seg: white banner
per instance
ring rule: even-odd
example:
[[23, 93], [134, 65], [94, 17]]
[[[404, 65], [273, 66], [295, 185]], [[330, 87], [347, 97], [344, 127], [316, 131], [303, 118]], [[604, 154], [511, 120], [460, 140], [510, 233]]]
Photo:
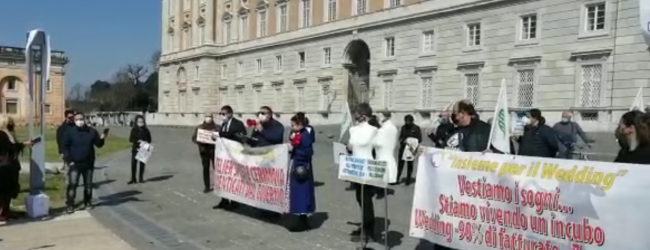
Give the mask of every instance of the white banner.
[[568, 160], [491, 154], [456, 152], [430, 148], [426, 148], [419, 161], [410, 226], [410, 235], [456, 249], [489, 250], [497, 249], [590, 250], [602, 249], [613, 250], [645, 250], [650, 246], [650, 239], [647, 235], [647, 227], [650, 223], [650, 198], [647, 191], [650, 187], [647, 177], [650, 173], [648, 166], [626, 164]]
[[147, 162], [151, 155], [154, 149], [153, 145], [150, 144], [145, 142], [141, 142], [137, 152], [135, 159], [143, 163], [147, 163]]
[[347, 101], [344, 102], [342, 109], [342, 113], [340, 127], [339, 141], [341, 141], [346, 133], [347, 133], [349, 129], [353, 124], [353, 119], [349, 105]]
[[368, 159], [358, 158], [353, 156], [339, 155], [339, 172], [338, 177], [339, 179], [352, 182], [380, 187], [385, 187], [388, 185], [387, 162]]
[[222, 138], [217, 140], [215, 151], [214, 187], [214, 193], [219, 196], [255, 207], [280, 213], [285, 213], [289, 211], [289, 189], [288, 185], [289, 163], [289, 148], [288, 144], [257, 148], [251, 148], [245, 147], [240, 143]]
[[215, 144], [215, 141], [214, 136], [218, 136], [218, 132], [213, 131], [209, 130], [201, 129], [197, 129], [196, 137], [196, 141], [200, 143], [213, 144]]

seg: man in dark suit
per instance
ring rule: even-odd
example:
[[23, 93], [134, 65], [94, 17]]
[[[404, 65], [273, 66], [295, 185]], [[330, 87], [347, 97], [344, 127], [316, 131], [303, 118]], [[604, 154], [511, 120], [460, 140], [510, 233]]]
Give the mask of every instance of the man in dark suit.
[[[233, 117], [233, 110], [231, 106], [226, 105], [221, 108], [220, 114], [222, 122], [221, 128], [219, 132], [219, 137], [243, 143], [246, 137], [246, 128], [243, 123], [239, 120]], [[237, 203], [228, 199], [222, 198], [220, 203], [212, 208], [217, 209], [232, 209], [236, 207]]]

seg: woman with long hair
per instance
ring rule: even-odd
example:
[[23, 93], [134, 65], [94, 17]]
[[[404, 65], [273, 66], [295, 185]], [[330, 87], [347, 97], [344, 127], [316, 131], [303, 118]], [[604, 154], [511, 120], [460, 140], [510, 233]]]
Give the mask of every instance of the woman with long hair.
[[305, 117], [300, 115], [296, 115], [291, 118], [291, 127], [292, 133], [290, 141], [292, 147], [291, 154], [291, 171], [289, 180], [290, 194], [290, 213], [297, 216], [298, 220], [288, 227], [290, 231], [295, 232], [304, 231], [310, 229], [308, 221], [308, 215], [314, 212], [316, 208], [314, 178], [312, 162], [313, 150], [313, 142], [311, 133], [307, 130], [307, 122]]
[[621, 148], [614, 162], [641, 164], [650, 164], [650, 120], [648, 115], [636, 110], [634, 111], [629, 111], [622, 116], [620, 120], [618, 130], [621, 138], [624, 143], [621, 144]]
[[20, 190], [19, 177], [21, 167], [20, 164], [19, 157], [25, 146], [31, 146], [33, 142], [17, 142], [15, 138], [14, 123], [10, 117], [4, 116], [0, 116], [0, 221], [6, 221], [11, 216], [10, 209], [11, 200], [17, 197]]
[[[128, 184], [144, 183], [144, 179], [145, 163], [139, 161], [135, 158], [140, 147], [146, 143], [151, 143], [152, 139], [151, 134], [146, 125], [145, 118], [141, 115], [137, 115], [134, 120], [135, 122], [135, 126], [133, 126], [129, 136], [129, 140], [132, 144], [131, 172], [131, 178]], [[136, 180], [136, 172], [138, 177]]]

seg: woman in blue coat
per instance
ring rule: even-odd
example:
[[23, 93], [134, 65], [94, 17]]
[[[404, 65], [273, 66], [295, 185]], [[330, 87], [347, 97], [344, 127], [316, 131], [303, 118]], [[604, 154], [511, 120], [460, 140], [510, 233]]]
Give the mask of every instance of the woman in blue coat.
[[291, 118], [292, 133], [290, 139], [292, 148], [291, 153], [291, 168], [289, 180], [290, 184], [290, 213], [296, 216], [288, 229], [293, 232], [297, 232], [309, 230], [308, 215], [314, 212], [316, 208], [314, 180], [312, 165], [313, 147], [313, 142], [311, 133], [307, 130], [305, 116], [296, 115]]
[[315, 129], [309, 124], [309, 120], [305, 115], [303, 112], [299, 112], [295, 115], [300, 119], [304, 119], [304, 123], [305, 122], [303, 125], [310, 135], [312, 140], [312, 143], [315, 143], [316, 141]]

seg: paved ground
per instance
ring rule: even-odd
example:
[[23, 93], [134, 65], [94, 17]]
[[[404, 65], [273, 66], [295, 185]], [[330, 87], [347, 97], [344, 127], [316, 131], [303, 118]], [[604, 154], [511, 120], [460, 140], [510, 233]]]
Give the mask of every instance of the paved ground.
[[25, 220], [12, 222], [9, 224], [0, 223], [0, 249], [15, 250], [47, 249], [52, 250], [135, 250], [135, 249], [105, 228], [87, 212], [79, 212], [72, 215], [61, 216], [47, 221], [33, 221]]
[[[203, 194], [200, 164], [196, 146], [190, 143], [191, 130], [178, 128], [151, 128], [156, 149], [146, 172], [147, 184], [125, 185], [129, 178], [129, 155], [125, 153], [119, 155], [103, 169], [97, 171], [95, 180], [102, 184], [97, 192], [102, 201], [94, 213], [105, 213], [118, 219], [107, 219], [107, 224], [114, 224], [113, 229], [130, 243], [140, 249], [165, 249], [272, 250], [280, 249], [293, 250], [353, 249], [356, 244], [349, 242], [348, 232], [356, 228], [348, 223], [359, 221], [359, 211], [352, 192], [345, 190], [346, 184], [336, 178], [338, 169], [332, 164], [331, 136], [337, 132], [335, 127], [317, 128], [320, 132], [314, 158], [316, 179], [321, 185], [317, 187], [317, 204], [319, 212], [312, 222], [318, 229], [302, 233], [289, 233], [284, 227], [260, 220], [255, 212], [244, 209], [232, 212], [211, 209], [220, 200], [212, 194]], [[432, 249], [430, 245], [408, 236], [408, 223], [413, 193], [413, 187], [395, 186], [393, 195], [389, 196], [389, 245], [395, 250]], [[611, 134], [597, 134], [596, 139], [600, 141], [593, 149], [601, 160], [611, 160], [617, 147]], [[384, 210], [384, 200], [378, 200], [376, 206], [378, 219], [383, 225]], [[128, 128], [113, 128], [112, 133], [122, 135], [128, 134]], [[369, 247], [384, 249], [381, 245], [373, 243]]]

